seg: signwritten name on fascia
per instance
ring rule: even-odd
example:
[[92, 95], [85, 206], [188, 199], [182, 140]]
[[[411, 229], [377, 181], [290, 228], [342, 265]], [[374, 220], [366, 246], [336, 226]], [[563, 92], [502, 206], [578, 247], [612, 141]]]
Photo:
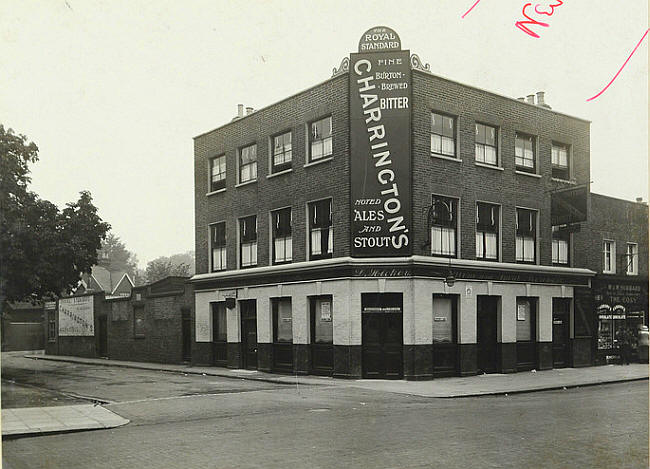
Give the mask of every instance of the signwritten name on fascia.
[[411, 160], [410, 139], [411, 77], [409, 51], [397, 51], [351, 54], [350, 67], [351, 187], [351, 212], [352, 252], [354, 256], [403, 256], [411, 254]]

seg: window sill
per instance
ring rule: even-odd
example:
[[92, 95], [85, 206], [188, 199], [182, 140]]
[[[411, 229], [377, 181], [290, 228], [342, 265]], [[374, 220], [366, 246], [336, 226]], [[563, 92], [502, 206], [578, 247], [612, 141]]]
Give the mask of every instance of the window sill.
[[257, 182], [257, 179], [253, 179], [245, 182], [236, 184], [235, 187], [240, 187], [255, 183]]
[[220, 269], [218, 270], [211, 270], [210, 274], [211, 273], [215, 273], [224, 272], [228, 269]]
[[638, 275], [638, 273], [632, 273], [626, 272], [626, 276], [633, 277], [639, 276]]
[[222, 193], [226, 191], [226, 190], [225, 186], [224, 188], [214, 191], [213, 191], [206, 193], [206, 196], [209, 196], [214, 195], [220, 193]]
[[476, 167], [477, 166], [486, 168], [499, 171], [504, 171], [504, 168], [502, 167], [488, 164], [479, 162], [475, 162]]
[[515, 173], [518, 174], [527, 176], [535, 178], [539, 178], [538, 179], [542, 177], [540, 174], [534, 173], [524, 172], [526, 171], [515, 170]]
[[284, 265], [291, 264], [292, 262], [292, 260], [288, 260], [286, 261], [279, 261], [273, 262], [272, 266], [273, 265]]
[[278, 172], [267, 175], [267, 179], [271, 179], [271, 178], [286, 174], [290, 173], [292, 172], [292, 168], [290, 168]]
[[432, 153], [431, 152], [431, 157], [445, 160], [452, 161], [459, 163], [461, 163], [462, 160], [458, 159], [460, 158], [451, 157], [443, 155]]
[[313, 166], [333, 160], [333, 157], [331, 156], [323, 158], [313, 161], [309, 162], [305, 164], [304, 163], [304, 167], [308, 167]]
[[611, 275], [615, 275], [617, 273], [614, 271], [607, 271], [603, 270], [603, 274]]
[[253, 268], [259, 266], [256, 264], [253, 265], [241, 266], [240, 265], [240, 270], [244, 270]]
[[567, 184], [575, 185], [578, 183], [574, 180], [569, 180], [553, 177], [551, 177], [551, 180], [555, 182], [559, 182]]

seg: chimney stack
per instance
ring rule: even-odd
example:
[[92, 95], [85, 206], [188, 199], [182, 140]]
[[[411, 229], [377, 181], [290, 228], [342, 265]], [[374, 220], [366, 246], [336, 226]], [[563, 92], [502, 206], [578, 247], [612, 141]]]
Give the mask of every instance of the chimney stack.
[[637, 197], [636, 200], [637, 203], [643, 203], [643, 197]]
[[520, 98], [516, 98], [520, 101], [525, 102], [526, 100], [526, 98], [524, 97], [518, 97]]
[[246, 107], [246, 115], [249, 115], [253, 113], [254, 111], [253, 107]]
[[541, 91], [539, 91], [536, 93], [537, 97], [537, 105], [544, 106], [545, 104], [544, 98], [545, 92]]
[[237, 107], [238, 111], [236, 116], [240, 118], [244, 116], [244, 105], [242, 104], [238, 104]]
[[527, 97], [526, 102], [530, 104], [535, 104], [535, 95], [533, 94], [529, 94], [531, 95], [527, 95]]

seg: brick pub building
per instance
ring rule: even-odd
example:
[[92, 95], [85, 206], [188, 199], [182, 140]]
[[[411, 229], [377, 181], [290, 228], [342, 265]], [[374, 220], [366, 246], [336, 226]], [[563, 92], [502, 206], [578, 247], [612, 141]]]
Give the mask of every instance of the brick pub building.
[[594, 272], [577, 263], [575, 239], [578, 224], [586, 219], [590, 160], [590, 122], [549, 109], [542, 92], [517, 100], [436, 76], [413, 54], [403, 49], [397, 33], [381, 26], [362, 35], [358, 51], [345, 58], [328, 80], [262, 109], [239, 116], [223, 126], [195, 137], [195, 225], [197, 274], [191, 279], [195, 290], [193, 362], [240, 368], [348, 377], [426, 379], [443, 376], [591, 365], [593, 336], [583, 323], [592, 319], [575, 314], [575, 291], [588, 290]]

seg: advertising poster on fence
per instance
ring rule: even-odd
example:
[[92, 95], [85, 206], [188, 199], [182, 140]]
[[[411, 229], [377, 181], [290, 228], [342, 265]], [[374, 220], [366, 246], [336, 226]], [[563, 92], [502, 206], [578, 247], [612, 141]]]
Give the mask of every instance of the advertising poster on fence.
[[64, 298], [59, 300], [59, 336], [94, 336], [94, 296], [87, 296]]

